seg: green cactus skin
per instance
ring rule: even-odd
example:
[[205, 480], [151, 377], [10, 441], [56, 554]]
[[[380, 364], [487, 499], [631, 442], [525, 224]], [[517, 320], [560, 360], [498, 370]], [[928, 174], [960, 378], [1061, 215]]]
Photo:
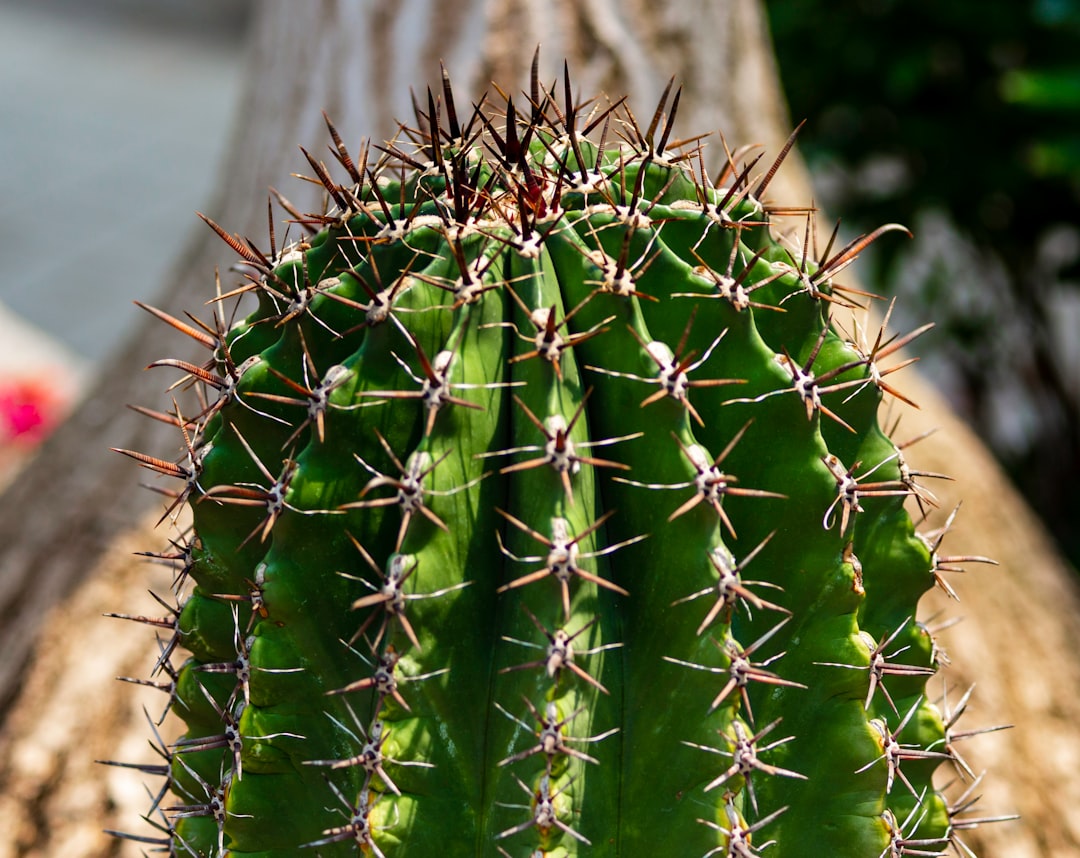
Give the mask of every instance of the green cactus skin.
[[717, 183], [707, 177], [697, 142], [669, 142], [678, 96], [642, 131], [623, 104], [588, 109], [542, 90], [534, 74], [528, 110], [457, 117], [448, 81], [387, 148], [366, 145], [355, 162], [328, 121], [344, 185], [308, 156], [330, 202], [318, 216], [289, 212], [306, 230], [302, 241], [264, 253], [209, 222], [240, 256], [257, 309], [239, 323], [195, 326], [152, 311], [212, 352], [206, 366], [162, 359], [202, 390], [198, 406], [157, 415], [183, 431], [180, 463], [122, 450], [150, 469], [180, 480], [169, 511], [189, 506], [194, 525], [174, 541], [176, 615], [157, 667], [186, 732], [149, 771], [167, 775], [150, 817], [160, 833], [143, 839], [179, 856], [647, 856], [936, 856], [957, 843], [970, 802], [949, 803], [931, 779], [944, 760], [965, 769], [928, 682], [942, 660], [916, 603], [941, 577], [940, 534], [917, 535], [909, 510], [934, 501], [877, 420], [880, 405], [898, 398], [882, 362], [920, 333], [872, 342], [844, 333], [838, 318], [863, 300], [833, 279], [888, 226], [841, 249], [808, 250], [810, 209], [772, 209], [761, 201], [786, 148], [766, 172], [728, 160]]

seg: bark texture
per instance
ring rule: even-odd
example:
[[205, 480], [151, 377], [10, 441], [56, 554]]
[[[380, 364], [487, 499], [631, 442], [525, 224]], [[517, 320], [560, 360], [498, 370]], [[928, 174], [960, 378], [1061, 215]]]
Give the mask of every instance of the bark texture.
[[[161, 508], [160, 497], [135, 490], [139, 476], [131, 462], [106, 451], [112, 445], [172, 458], [176, 433], [123, 407], [126, 403], [159, 404], [170, 377], [140, 369], [161, 356], [182, 357], [185, 344], [149, 318], [114, 355], [85, 402], [0, 499], [0, 720], [0, 857], [62, 855], [68, 858], [139, 852], [99, 833], [101, 828], [137, 829], [147, 801], [139, 773], [93, 766], [95, 756], [148, 761], [146, 708], [155, 720], [164, 704], [160, 693], [110, 681], [116, 675], [145, 675], [157, 654], [147, 628], [100, 617], [103, 611], [161, 614], [146, 589], [168, 583], [131, 552], [163, 548], [169, 532], [151, 530]], [[326, 108], [352, 148], [364, 133], [392, 135], [396, 117], [410, 117], [409, 86], [437, 85], [443, 59], [458, 91], [480, 94], [492, 80], [521, 87], [535, 44], [542, 44], [542, 79], [555, 82], [565, 56], [580, 92], [633, 93], [631, 108], [646, 121], [671, 73], [684, 85], [679, 127], [685, 133], [720, 129], [733, 145], [757, 141], [776, 153], [790, 129], [760, 8], [754, 0], [652, 2], [635, 0], [439, 0], [287, 3], [261, 3], [251, 36], [248, 86], [237, 111], [217, 197], [205, 211], [226, 228], [260, 241], [265, 234], [266, 189], [295, 171], [308, 172], [296, 144], [328, 160], [321, 110]], [[970, 711], [958, 729], [1013, 723], [1015, 729], [966, 741], [960, 749], [976, 770], [989, 767], [978, 810], [985, 814], [1020, 812], [1024, 820], [985, 826], [961, 837], [981, 856], [1080, 857], [1080, 738], [1074, 726], [1080, 711], [1080, 604], [1072, 573], [1054, 553], [1040, 524], [1019, 500], [975, 435], [957, 422], [941, 400], [908, 369], [897, 384], [923, 406], [919, 414], [905, 416], [903, 428], [911, 438], [932, 427], [940, 430], [911, 448], [907, 458], [920, 470], [948, 472], [957, 482], [932, 485], [942, 502], [932, 528], [962, 499], [966, 499], [942, 553], [990, 555], [1002, 564], [951, 577], [961, 604], [939, 598], [922, 613], [964, 617], [939, 635], [955, 666], [944, 672], [952, 703], [976, 680]], [[235, 256], [208, 230], [199, 229], [180, 251], [175, 271], [155, 303], [175, 316], [207, 300], [215, 266], [224, 272]], [[792, 157], [770, 189], [774, 200], [800, 202], [811, 197], [805, 174]], [[315, 190], [292, 182], [279, 186], [302, 209], [316, 206]]]

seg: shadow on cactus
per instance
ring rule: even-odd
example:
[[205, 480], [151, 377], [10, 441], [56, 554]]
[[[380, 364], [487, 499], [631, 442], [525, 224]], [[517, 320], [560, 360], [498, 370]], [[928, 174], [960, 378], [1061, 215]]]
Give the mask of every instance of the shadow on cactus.
[[[644, 126], [622, 102], [577, 101], [568, 77], [551, 92], [540, 84], [534, 67], [530, 93], [459, 114], [447, 77], [391, 144], [348, 151], [328, 120], [339, 183], [321, 161], [307, 157], [327, 200], [323, 212], [305, 215], [278, 198], [303, 238], [262, 250], [208, 221], [240, 257], [244, 283], [220, 300], [212, 325], [154, 314], [207, 349], [207, 364], [159, 360], [195, 390], [189, 404], [150, 414], [177, 427], [183, 443], [178, 461], [121, 450], [174, 482], [168, 515], [191, 511], [164, 557], [178, 569], [154, 676], [186, 731], [143, 771], [165, 778], [147, 817], [158, 831], [121, 835], [182, 855], [567, 856], [879, 856], [965, 854], [977, 779], [956, 747], [966, 698], [950, 702], [929, 684], [944, 660], [916, 609], [919, 597], [961, 563], [985, 559], [940, 554], [941, 533], [917, 534], [914, 522], [936, 500], [898, 442], [881, 429], [879, 410], [906, 402], [891, 374], [909, 363], [896, 353], [925, 329], [901, 337], [868, 331], [867, 296], [835, 279], [889, 225], [848, 245], [817, 248], [812, 209], [770, 205], [765, 194], [791, 143], [772, 162], [728, 149], [709, 174], [702, 138], [672, 139], [679, 94], [667, 91]], [[226, 299], [253, 294], [258, 306], [242, 321], [225, 321]], [[954, 769], [951, 799], [933, 784], [938, 767]]]

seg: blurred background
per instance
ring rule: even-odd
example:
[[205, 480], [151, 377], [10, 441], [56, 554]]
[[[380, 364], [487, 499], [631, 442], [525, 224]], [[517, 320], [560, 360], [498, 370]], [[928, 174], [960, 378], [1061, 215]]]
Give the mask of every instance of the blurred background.
[[825, 0], [766, 2], [792, 119], [808, 118], [799, 146], [813, 173], [819, 203], [829, 212], [843, 212], [847, 230], [860, 232], [889, 221], [902, 221], [915, 232], [914, 242], [881, 241], [863, 261], [863, 281], [885, 295], [900, 295], [893, 327], [903, 333], [933, 318], [938, 326], [916, 344], [920, 367], [991, 448], [1078, 568], [1080, 564], [1080, 253], [1080, 2], [1073, 0], [862, 0], [839, 4]]
[[[863, 283], [884, 295], [901, 295], [892, 328], [902, 333], [935, 318], [938, 326], [916, 344], [922, 369], [987, 442], [1077, 566], [1080, 562], [1080, 409], [1080, 0], [783, 0], [765, 1], [793, 120], [808, 118], [799, 145], [814, 174], [818, 203], [830, 212], [843, 212], [848, 236], [894, 220], [912, 227], [915, 241], [881, 240], [861, 259]], [[240, 89], [250, 0], [0, 0], [0, 353], [0, 458], [31, 445], [61, 416], [65, 404], [139, 315], [132, 299], [153, 300], [208, 199]]]
[[243, 0], [0, 0], [0, 277], [0, 485], [64, 412], [94, 369], [142, 313], [131, 301], [152, 299], [165, 281], [186, 238], [199, 222], [193, 212], [206, 207], [239, 92], [249, 3]]

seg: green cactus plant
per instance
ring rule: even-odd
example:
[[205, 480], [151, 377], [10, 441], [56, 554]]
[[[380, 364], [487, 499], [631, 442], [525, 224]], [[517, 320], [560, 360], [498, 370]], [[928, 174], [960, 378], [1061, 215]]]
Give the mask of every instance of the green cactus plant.
[[176, 483], [167, 513], [192, 515], [163, 557], [178, 567], [154, 677], [186, 730], [143, 770], [165, 778], [148, 817], [158, 832], [129, 836], [178, 855], [571, 856], [887, 856], [944, 854], [972, 824], [970, 795], [950, 800], [933, 783], [934, 772], [948, 760], [969, 783], [972, 774], [954, 747], [956, 714], [928, 684], [943, 658], [916, 612], [919, 597], [960, 561], [939, 554], [942, 532], [919, 535], [911, 517], [935, 499], [878, 419], [882, 404], [904, 401], [882, 363], [924, 330], [891, 339], [839, 321], [868, 297], [835, 281], [864, 247], [895, 225], [817, 254], [810, 209], [768, 206], [764, 195], [791, 142], [767, 169], [728, 152], [715, 183], [706, 173], [700, 139], [670, 139], [679, 96], [668, 89], [644, 130], [623, 103], [576, 102], [567, 74], [558, 94], [541, 86], [534, 66], [530, 92], [496, 112], [483, 105], [461, 121], [447, 80], [387, 146], [364, 145], [355, 160], [327, 121], [343, 184], [307, 154], [328, 202], [319, 214], [303, 214], [278, 197], [304, 237], [264, 251], [208, 221], [241, 258], [242, 292], [258, 302], [244, 320], [190, 323], [151, 311], [208, 350], [207, 364], [162, 359], [199, 393], [196, 404], [148, 414], [179, 428], [184, 446], [179, 461], [121, 450]]

